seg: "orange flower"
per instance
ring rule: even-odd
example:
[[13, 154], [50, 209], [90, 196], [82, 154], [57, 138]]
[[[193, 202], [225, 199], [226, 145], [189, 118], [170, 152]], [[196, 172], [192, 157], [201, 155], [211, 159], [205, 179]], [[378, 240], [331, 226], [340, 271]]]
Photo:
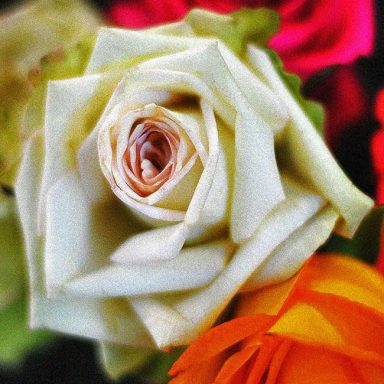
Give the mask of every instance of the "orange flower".
[[303, 384], [384, 383], [384, 279], [370, 267], [354, 259], [331, 254], [313, 257], [296, 276], [283, 283], [242, 295], [237, 308], [237, 318], [215, 327], [193, 342], [169, 371], [173, 377], [170, 384], [201, 384], [205, 383], [226, 384]]

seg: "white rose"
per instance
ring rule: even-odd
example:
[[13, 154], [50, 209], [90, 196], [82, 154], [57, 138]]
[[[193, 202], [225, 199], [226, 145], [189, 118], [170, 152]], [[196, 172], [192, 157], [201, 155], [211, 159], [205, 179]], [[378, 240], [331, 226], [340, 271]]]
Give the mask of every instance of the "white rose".
[[100, 30], [89, 64], [83, 76], [49, 83], [43, 131], [30, 142], [25, 154], [17, 183], [17, 198], [26, 241], [31, 282], [31, 325], [89, 337], [101, 341], [106, 360], [120, 353], [130, 356], [131, 348], [142, 348], [137, 360], [147, 355], [146, 349], [166, 348], [189, 342], [213, 323], [240, 289], [252, 289], [289, 278], [328, 237], [337, 221], [351, 235], [373, 203], [355, 188], [335, 162], [300, 104], [287, 87], [267, 53], [253, 43], [243, 44], [244, 50], [238, 57], [221, 39], [199, 37], [202, 25], [213, 26], [213, 20], [233, 32], [242, 13], [223, 17], [195, 10], [185, 22], [141, 32], [104, 28]]

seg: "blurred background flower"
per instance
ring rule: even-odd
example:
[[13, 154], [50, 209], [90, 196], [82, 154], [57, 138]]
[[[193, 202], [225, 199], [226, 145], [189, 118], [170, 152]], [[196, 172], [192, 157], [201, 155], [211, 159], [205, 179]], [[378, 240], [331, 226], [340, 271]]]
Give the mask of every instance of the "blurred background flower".
[[[95, 30], [101, 19], [95, 11], [80, 1], [72, 0], [67, 1], [39, 0], [39, 1], [23, 4], [2, 14], [0, 18], [0, 156], [0, 184], [12, 188], [22, 151], [22, 144], [30, 133], [25, 126], [24, 115], [27, 104], [35, 89], [43, 80], [41, 74], [41, 67], [43, 63], [53, 59], [47, 55], [61, 50], [77, 41], [83, 36]], [[55, 56], [55, 60], [60, 60], [59, 54]]]
[[[376, 202], [379, 206], [384, 204], [384, 89], [381, 89], [376, 96], [375, 105], [375, 114], [380, 126], [378, 131], [373, 135], [371, 145], [373, 165], [377, 180], [376, 191]], [[380, 252], [377, 261], [377, 266], [384, 274], [384, 223], [382, 227]]]

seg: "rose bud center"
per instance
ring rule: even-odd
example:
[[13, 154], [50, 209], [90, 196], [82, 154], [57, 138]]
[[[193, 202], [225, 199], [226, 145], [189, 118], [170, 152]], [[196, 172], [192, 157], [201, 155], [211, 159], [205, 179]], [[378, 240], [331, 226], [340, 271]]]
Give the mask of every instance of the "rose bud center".
[[128, 145], [124, 155], [124, 167], [128, 181], [132, 189], [139, 195], [144, 197], [152, 193], [158, 189], [171, 177], [174, 172], [179, 144], [179, 138], [166, 123], [158, 121], [145, 120], [134, 125], [128, 140]]

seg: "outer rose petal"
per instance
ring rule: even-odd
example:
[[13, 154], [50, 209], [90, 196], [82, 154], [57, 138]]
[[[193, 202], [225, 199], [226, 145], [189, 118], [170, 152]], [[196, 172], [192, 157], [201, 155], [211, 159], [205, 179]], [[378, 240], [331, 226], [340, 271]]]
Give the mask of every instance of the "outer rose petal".
[[[210, 382], [235, 384], [240, 381], [249, 384], [262, 383], [263, 378], [272, 383], [342, 383], [359, 382], [380, 383], [384, 378], [384, 347], [382, 343], [384, 336], [384, 280], [371, 268], [355, 260], [333, 255], [313, 257], [304, 267], [300, 273], [289, 281], [245, 295], [239, 302], [238, 313], [241, 317], [215, 327], [194, 341], [170, 370], [170, 374], [176, 376], [170, 383], [188, 383], [183, 377], [198, 377], [200, 367], [207, 362], [221, 357], [225, 362], [221, 368], [214, 364], [207, 373], [214, 377]], [[270, 301], [279, 303], [273, 312], [265, 315], [264, 310], [271, 311]], [[338, 292], [347, 293], [348, 300], [338, 296]], [[207, 383], [203, 379], [195, 383]], [[366, 297], [360, 295], [364, 290]]]

